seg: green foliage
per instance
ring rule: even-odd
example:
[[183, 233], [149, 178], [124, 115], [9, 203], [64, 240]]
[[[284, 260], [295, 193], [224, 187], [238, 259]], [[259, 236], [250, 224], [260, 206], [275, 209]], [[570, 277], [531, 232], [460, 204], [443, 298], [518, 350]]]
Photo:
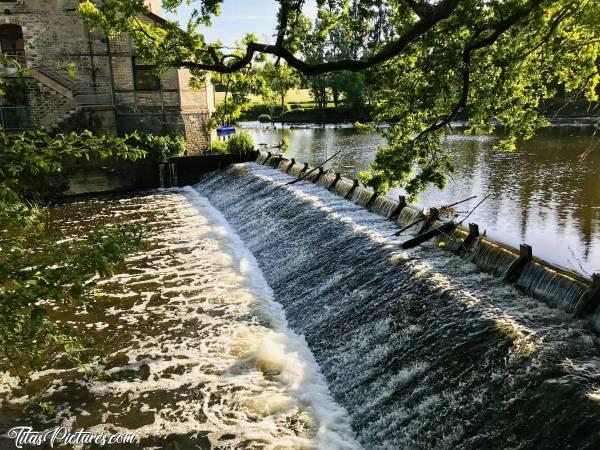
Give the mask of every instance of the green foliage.
[[146, 156], [144, 151], [127, 145], [125, 139], [106, 136], [95, 136], [90, 133], [59, 135], [53, 138], [40, 130], [19, 134], [0, 133], [0, 365], [23, 382], [27, 380], [31, 372], [44, 367], [62, 354], [79, 367], [82, 363], [81, 356], [86, 347], [67, 327], [52, 320], [50, 313], [54, 305], [75, 306], [84, 304], [92, 299], [95, 291], [94, 276], [108, 276], [124, 263], [126, 255], [141, 245], [142, 229], [137, 226], [123, 226], [97, 229], [81, 240], [69, 240], [53, 227], [47, 211], [36, 202], [46, 191], [48, 178], [62, 171], [62, 163], [65, 158], [100, 158], [117, 157], [133, 160]]
[[267, 61], [262, 66], [259, 72], [264, 81], [263, 88], [261, 94], [266, 105], [271, 106], [271, 116], [274, 115], [275, 106], [278, 105], [282, 114], [286, 111], [285, 97], [289, 90], [294, 88], [299, 84], [300, 80], [295, 71], [286, 64], [280, 63], [279, 64]]
[[224, 154], [244, 155], [247, 153], [255, 151], [253, 140], [247, 133], [239, 133], [234, 135], [225, 141], [219, 140], [213, 141], [212, 146], [212, 151]]
[[220, 140], [216, 140], [212, 142], [212, 151], [224, 154], [228, 153], [227, 144], [225, 141]]
[[186, 149], [186, 142], [184, 136], [163, 136], [139, 133], [134, 133], [128, 137], [126, 142], [129, 146], [139, 148], [147, 152], [147, 155], [156, 161], [161, 162], [167, 161], [169, 158], [174, 157], [183, 156]]
[[361, 133], [371, 133], [373, 132], [375, 128], [374, 124], [364, 124], [358, 121], [357, 121], [353, 123], [355, 130]]
[[267, 114], [260, 114], [258, 117], [258, 121], [262, 123], [268, 123], [272, 122], [272, 119], [271, 115]]
[[227, 142], [227, 150], [229, 154], [243, 155], [255, 151], [254, 144], [252, 138], [246, 133], [238, 133], [231, 137]]
[[250, 69], [246, 69], [232, 74], [219, 74], [213, 76], [213, 83], [224, 85], [225, 94], [223, 103], [219, 104], [216, 109], [211, 118], [211, 127], [215, 128], [220, 125], [232, 124], [239, 118], [241, 114], [250, 104], [251, 100], [250, 96], [261, 92], [263, 80]]
[[466, 52], [464, 48], [478, 42], [481, 24], [495, 21], [496, 7], [488, 9], [475, 5], [460, 7], [460, 12], [440, 25], [440, 34], [428, 35], [404, 54], [377, 69], [373, 75], [376, 85], [374, 114], [377, 121], [394, 123], [386, 134], [389, 145], [378, 150], [367, 181], [381, 191], [400, 185], [413, 195], [427, 189], [430, 183], [439, 188], [445, 187], [447, 174], [453, 171], [452, 157], [440, 144], [440, 139], [447, 130], [447, 124], [459, 111], [468, 115], [470, 132], [494, 132], [494, 123], [502, 123], [505, 136], [496, 147], [501, 150], [514, 150], [517, 138], [530, 138], [539, 127], [547, 123], [539, 110], [545, 100], [554, 96], [558, 86], [567, 91], [586, 96], [589, 101], [597, 101], [598, 68], [597, 62], [600, 55], [597, 21], [600, 16], [598, 1], [577, 6], [573, 3], [558, 1], [549, 3], [502, 35], [491, 46]]
[[[471, 131], [493, 132], [495, 123], [501, 123], [507, 133], [497, 149], [512, 151], [518, 138], [530, 138], [546, 121], [540, 113], [544, 103], [560, 92], [572, 98], [582, 97], [591, 102], [598, 102], [600, 43], [600, 1], [547, 0], [385, 1], [370, 0], [358, 1], [334, 0], [317, 2], [318, 14], [313, 24], [301, 14], [305, 2], [279, 1], [275, 44], [262, 44], [250, 35], [231, 52], [224, 53], [221, 43], [208, 43], [197, 30], [199, 25], [209, 23], [212, 15], [217, 14], [222, 0], [194, 2], [196, 12], [186, 31], [171, 22], [158, 26], [141, 22], [134, 17], [145, 12], [144, 0], [112, 0], [99, 9], [89, 0], [81, 4], [80, 11], [91, 26], [104, 28], [108, 33], [129, 32], [143, 59], [155, 61], [160, 68], [188, 66], [201, 84], [208, 70], [229, 74], [217, 76], [234, 79], [240, 73], [239, 88], [231, 89], [232, 101], [218, 111], [217, 118], [235, 120], [246, 105], [249, 91], [260, 93], [261, 83], [252, 64], [262, 64], [269, 53], [282, 66], [297, 67], [308, 76], [302, 81], [312, 92], [314, 100], [324, 114], [329, 100], [345, 102], [354, 109], [365, 103], [373, 105], [375, 121], [393, 124], [386, 134], [388, 145], [379, 148], [370, 173], [362, 177], [380, 192], [399, 185], [414, 196], [432, 184], [442, 189], [453, 167], [452, 158], [439, 143], [455, 117], [467, 117]], [[262, 92], [271, 109], [275, 108], [273, 87], [267, 85]], [[182, 0], [166, 0], [170, 8], [179, 6]]]

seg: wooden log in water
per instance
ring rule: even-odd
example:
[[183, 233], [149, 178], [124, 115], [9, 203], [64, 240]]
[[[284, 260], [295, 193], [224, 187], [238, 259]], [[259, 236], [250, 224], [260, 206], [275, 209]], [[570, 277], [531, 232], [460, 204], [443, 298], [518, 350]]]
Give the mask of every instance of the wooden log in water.
[[344, 197], [344, 199], [346, 199], [350, 198], [355, 189], [359, 186], [359, 181], [356, 179], [353, 180], [353, 185], [349, 191]]
[[296, 162], [294, 158], [291, 158], [290, 163], [286, 169], [285, 172], [288, 173], [295, 164]]
[[532, 261], [533, 257], [532, 251], [532, 247], [526, 244], [520, 244], [520, 254], [518, 258], [511, 264], [504, 275], [504, 280], [508, 282], [513, 282], [517, 280], [521, 274], [527, 264]]
[[308, 162], [307, 164], [305, 161], [304, 166], [302, 170], [299, 175], [300, 178], [308, 168], [309, 167]]
[[370, 198], [365, 206], [368, 209], [370, 209], [373, 204], [378, 196], [377, 192], [374, 192], [372, 196]]
[[433, 222], [439, 218], [439, 210], [436, 208], [430, 208], [430, 212], [427, 216], [425, 222], [422, 226], [418, 233], [419, 234], [421, 234], [428, 230], [433, 223]]
[[401, 195], [400, 194], [398, 202], [398, 205], [394, 211], [392, 212], [388, 218], [392, 220], [399, 216], [401, 212], [407, 205], [406, 199], [405, 196]]
[[458, 249], [458, 253], [464, 252], [468, 250], [472, 247], [476, 240], [480, 235], [479, 226], [475, 223], [469, 223], [469, 233], [462, 243]]
[[406, 241], [402, 244], [402, 248], [407, 249], [415, 247], [420, 244], [429, 240], [443, 233], [450, 232], [456, 226], [455, 222], [451, 221], [438, 226], [418, 235], [410, 240]]
[[319, 167], [318, 169], [318, 173], [314, 180], [313, 179], [313, 183], [318, 183], [318, 182], [323, 175], [324, 174], [324, 170], [323, 167]]
[[334, 180], [328, 188], [328, 190], [334, 189], [333, 188], [338, 182], [341, 178], [341, 175], [338, 171], [335, 175], [335, 179]]

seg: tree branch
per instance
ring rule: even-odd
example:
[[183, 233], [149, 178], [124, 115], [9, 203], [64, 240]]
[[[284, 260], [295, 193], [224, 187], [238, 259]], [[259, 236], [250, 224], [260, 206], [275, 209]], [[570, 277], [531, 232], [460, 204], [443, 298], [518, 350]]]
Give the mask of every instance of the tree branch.
[[461, 0], [442, 0], [436, 7], [432, 7], [431, 13], [418, 21], [399, 38], [385, 46], [378, 52], [361, 60], [345, 59], [322, 63], [310, 64], [296, 57], [281, 45], [276, 44], [272, 45], [259, 43], [248, 43], [245, 55], [238, 60], [230, 64], [210, 64], [191, 61], [183, 61], [175, 62], [174, 66], [223, 73], [232, 73], [242, 68], [250, 63], [255, 53], [264, 53], [273, 55], [285, 60], [289, 65], [307, 76], [313, 76], [335, 71], [346, 70], [356, 72], [364, 70], [389, 60], [403, 52], [407, 46], [433, 28], [440, 22], [448, 18], [455, 10]]
[[[474, 41], [465, 48], [462, 55], [463, 68], [462, 71], [462, 86], [461, 97], [453, 109], [448, 115], [432, 124], [424, 130], [419, 133], [413, 140], [414, 143], [427, 134], [434, 132], [449, 124], [467, 105], [470, 86], [470, 67], [471, 53], [477, 50], [491, 45], [499, 39], [501, 35], [522, 19], [527, 17], [535, 8], [546, 0], [532, 0], [529, 5], [520, 9], [510, 16], [498, 22], [490, 29], [494, 30], [490, 35], [484, 38]], [[479, 36], [480, 30], [475, 35]]]
[[425, 1], [420, 2], [413, 0], [405, 0], [406, 2], [414, 13], [421, 18], [423, 18], [430, 14], [431, 14], [433, 6]]

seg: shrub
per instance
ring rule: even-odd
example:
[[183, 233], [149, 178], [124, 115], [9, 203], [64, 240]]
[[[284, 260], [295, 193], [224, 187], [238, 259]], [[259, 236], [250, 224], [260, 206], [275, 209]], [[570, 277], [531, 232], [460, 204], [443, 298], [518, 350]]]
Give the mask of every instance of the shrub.
[[166, 161], [170, 158], [174, 157], [181, 156], [185, 153], [186, 143], [184, 136], [163, 136], [140, 133], [135, 133], [127, 139], [127, 144], [147, 151], [149, 157], [157, 161], [162, 162]]
[[212, 151], [215, 152], [226, 154], [228, 151], [226, 142], [219, 140], [217, 140], [212, 143]]
[[252, 138], [248, 134], [244, 133], [240, 133], [231, 137], [227, 142], [227, 147], [228, 153], [232, 154], [243, 155], [250, 152], [254, 152], [254, 144]]
[[354, 121], [354, 126], [357, 132], [362, 133], [369, 133], [374, 131], [374, 125], [372, 124], [364, 124], [358, 121], [356, 121], [355, 123]]
[[272, 122], [272, 117], [268, 114], [260, 114], [258, 118], [258, 121], [262, 123], [268, 123]]

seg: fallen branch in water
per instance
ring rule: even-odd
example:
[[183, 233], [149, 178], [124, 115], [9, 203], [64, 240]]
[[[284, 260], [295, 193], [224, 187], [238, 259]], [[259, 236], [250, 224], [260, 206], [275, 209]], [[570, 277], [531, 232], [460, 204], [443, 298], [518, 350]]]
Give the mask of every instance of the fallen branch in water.
[[460, 222], [458, 222], [458, 225], [461, 225], [474, 211], [490, 197], [491, 197], [492, 194], [490, 193], [479, 202]]
[[476, 196], [471, 196], [471, 197], [455, 202], [451, 204], [442, 206], [439, 208], [430, 208], [431, 212], [429, 215], [425, 215], [393, 234], [393, 236], [397, 236], [413, 226], [418, 224], [427, 219], [428, 220], [434, 219], [442, 215], [454, 218], [456, 217], [456, 213], [453, 209], [453, 207], [466, 202], [478, 197]]
[[343, 151], [345, 149], [341, 149], [329, 158], [317, 166], [312, 169], [302, 176], [290, 182], [286, 183], [286, 185], [289, 185], [294, 184], [306, 178], [312, 173], [316, 170], [317, 170], [335, 157]]
[[438, 210], [440, 215], [443, 215], [449, 217], [455, 216], [456, 212], [453, 207], [471, 200], [477, 198], [477, 196], [471, 196], [471, 197], [464, 199], [448, 205], [444, 205], [436, 209]]
[[423, 216], [400, 230], [397, 232], [393, 234], [393, 236], [397, 236], [401, 234], [403, 232], [415, 225], [423, 221], [428, 217], [424, 216]]

